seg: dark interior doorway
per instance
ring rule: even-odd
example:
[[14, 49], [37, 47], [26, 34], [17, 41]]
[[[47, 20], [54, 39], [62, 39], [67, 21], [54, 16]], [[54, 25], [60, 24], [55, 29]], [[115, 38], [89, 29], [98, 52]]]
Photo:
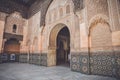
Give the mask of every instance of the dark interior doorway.
[[20, 51], [20, 45], [19, 40], [18, 40], [14, 38], [11, 38], [9, 39], [5, 42], [3, 55], [2, 60], [2, 62], [18, 62], [18, 60], [19, 56], [18, 58]]
[[6, 53], [19, 53], [20, 51], [20, 44], [18, 40], [14, 38], [12, 38], [10, 39], [5, 42], [4, 51]]
[[57, 54], [56, 55], [57, 65], [69, 66], [70, 64], [70, 56], [69, 58], [70, 54], [70, 33], [67, 27], [66, 26], [60, 30], [57, 36]]

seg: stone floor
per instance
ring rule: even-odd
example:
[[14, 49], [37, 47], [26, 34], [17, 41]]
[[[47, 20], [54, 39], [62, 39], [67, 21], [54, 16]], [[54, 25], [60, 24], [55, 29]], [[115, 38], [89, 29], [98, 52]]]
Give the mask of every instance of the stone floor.
[[59, 66], [55, 67], [46, 67], [40, 66], [29, 64], [13, 63], [3, 63], [5, 64], [0, 64], [0, 80], [117, 80], [114, 78], [106, 77], [91, 75], [86, 75], [79, 73], [70, 71], [70, 69], [66, 67]]

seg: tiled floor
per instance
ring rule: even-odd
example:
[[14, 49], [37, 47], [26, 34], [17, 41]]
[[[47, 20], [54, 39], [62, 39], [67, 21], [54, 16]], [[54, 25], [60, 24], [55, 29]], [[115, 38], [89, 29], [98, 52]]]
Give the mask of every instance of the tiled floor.
[[79, 73], [70, 71], [70, 69], [66, 67], [56, 66], [58, 67], [48, 67], [38, 66], [30, 64], [13, 63], [12, 63], [3, 63], [5, 64], [0, 64], [0, 80], [116, 80], [115, 78], [105, 77], [90, 75], [86, 75]]

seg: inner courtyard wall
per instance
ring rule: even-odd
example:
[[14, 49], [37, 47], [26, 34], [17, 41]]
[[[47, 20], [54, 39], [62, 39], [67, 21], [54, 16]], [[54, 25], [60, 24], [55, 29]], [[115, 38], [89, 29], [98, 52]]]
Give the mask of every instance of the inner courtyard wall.
[[3, 43], [2, 45], [3, 41], [3, 37], [4, 29], [5, 22], [5, 18], [7, 15], [7, 14], [0, 12], [0, 28], [1, 26], [0, 33], [0, 54], [3, 50]]
[[[53, 1], [49, 6], [47, 10], [46, 15], [44, 15], [45, 19], [45, 25], [41, 25], [41, 17], [42, 11], [41, 9], [35, 14], [28, 19], [23, 19], [24, 21], [23, 22], [17, 21], [23, 24], [20, 25], [23, 27], [23, 31], [18, 34], [23, 35], [23, 41], [20, 41], [21, 45], [20, 50], [19, 60], [20, 62], [24, 62], [45, 66], [55, 66], [56, 64], [56, 45], [55, 40], [51, 39], [50, 36], [54, 36], [51, 38], [56, 38], [57, 33], [59, 32], [61, 28], [65, 26], [69, 29], [70, 33], [70, 52], [71, 56], [70, 65], [71, 70], [87, 74], [103, 75], [108, 76], [116, 77], [120, 77], [120, 25], [120, 5], [119, 7], [120, 1], [118, 0], [84, 0], [83, 3], [84, 7], [83, 7], [79, 10], [75, 10], [76, 7], [75, 0], [53, 0]], [[4, 32], [4, 29], [7, 24], [5, 24], [7, 14], [4, 13], [0, 13], [0, 28], [1, 26], [0, 33], [0, 50], [2, 53], [4, 44], [3, 44], [6, 40], [7, 39], [3, 39], [3, 33], [10, 30], [8, 27]], [[16, 19], [14, 19], [10, 18], [11, 22]], [[19, 20], [18, 18], [16, 21]]]

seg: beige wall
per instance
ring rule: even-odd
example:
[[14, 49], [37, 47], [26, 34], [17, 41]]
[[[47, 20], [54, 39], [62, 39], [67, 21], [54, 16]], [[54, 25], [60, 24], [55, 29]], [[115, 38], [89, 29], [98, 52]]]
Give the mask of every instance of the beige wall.
[[3, 38], [4, 28], [5, 22], [5, 18], [7, 15], [7, 14], [0, 12], [0, 53], [3, 49], [3, 41], [4, 43]]
[[41, 12], [40, 11], [37, 13], [29, 19], [28, 20], [28, 25], [26, 31], [27, 31], [26, 40], [25, 42], [28, 43], [26, 42], [30, 41], [30, 45], [25, 47], [29, 48], [31, 53], [40, 53], [40, 38], [41, 34], [40, 36], [41, 32], [40, 32], [42, 28], [40, 26], [40, 18]]
[[[30, 51], [32, 53], [38, 53], [43, 52], [47, 53], [48, 52], [49, 44], [49, 37], [52, 30], [56, 25], [61, 23], [66, 25], [68, 28], [70, 32], [70, 44], [71, 50], [72, 52], [86, 51], [89, 46], [88, 44], [92, 42], [88, 38], [91, 25], [95, 25], [93, 23], [97, 24], [97, 20], [98, 20], [102, 19], [108, 23], [111, 31], [112, 41], [111, 45], [112, 44], [114, 46], [120, 46], [120, 41], [119, 37], [120, 33], [119, 31], [120, 21], [119, 19], [120, 15], [119, 3], [117, 3], [118, 0], [113, 1], [113, 0], [90, 0], [85, 0], [85, 7], [81, 11], [75, 12], [74, 11], [74, 5], [72, 1], [73, 0], [54, 0], [49, 7], [46, 16], [46, 21], [45, 19], [46, 25], [44, 26], [40, 26], [40, 19], [41, 11], [38, 12], [30, 18], [28, 19], [23, 19], [19, 13], [17, 12], [13, 13], [7, 17], [7, 22], [4, 26], [5, 21], [5, 19], [1, 18], [0, 23], [1, 28], [0, 35], [0, 47], [1, 45], [2, 47], [3, 31], [5, 25], [6, 27], [5, 32], [11, 33], [13, 24], [17, 24], [20, 29], [18, 30], [18, 34], [22, 35], [22, 34], [24, 35], [23, 42], [21, 42], [21, 52], [26, 52]], [[67, 14], [66, 9], [69, 4], [70, 8], [70, 12], [68, 13]], [[29, 41], [29, 47], [27, 44]], [[1, 47], [0, 48], [1, 50]]]
[[[3, 39], [3, 35], [5, 35], [2, 33], [9, 33], [15, 35], [13, 34], [18, 35], [23, 35], [23, 30], [24, 24], [25, 22], [23, 18], [22, 18], [20, 13], [16, 12], [9, 14], [4, 13], [0, 12], [0, 28], [1, 26], [0, 33], [0, 52], [2, 49], [2, 52], [4, 48], [4, 44], [7, 40], [8, 39]], [[17, 26], [17, 28], [16, 33], [13, 33], [12, 30], [14, 24], [18, 25]]]
[[[79, 46], [81, 45], [77, 44], [80, 43], [79, 41], [79, 26], [78, 24], [79, 22], [77, 20], [78, 16], [77, 18], [73, 11], [74, 7], [73, 2], [70, 0], [65, 0], [67, 1], [62, 0], [58, 1], [59, 0], [54, 0], [51, 4], [47, 12], [46, 17], [46, 24], [44, 32], [44, 36], [46, 36], [45, 42], [47, 42], [44, 46], [44, 50], [48, 50], [47, 49], [49, 45], [49, 37], [52, 30], [52, 28], [53, 30], [55, 26], [61, 23], [66, 25], [68, 28], [70, 32], [70, 40], [71, 44], [70, 44], [72, 48], [70, 49], [73, 51], [77, 51], [75, 50], [79, 51]], [[66, 10], [66, 8], [69, 4], [70, 6], [70, 12], [68, 13], [66, 13], [67, 8]], [[76, 44], [76, 41], [79, 42]], [[61, 10], [62, 8], [62, 12]], [[75, 31], [76, 33], [74, 33]], [[77, 36], [76, 34], [77, 34], [78, 34]]]
[[[23, 41], [19, 41], [20, 44], [21, 42], [20, 51], [22, 53], [28, 53], [35, 54], [25, 57], [36, 63], [36, 59], [37, 61], [40, 65], [55, 66], [56, 64], [56, 48], [57, 36], [60, 30], [65, 26], [69, 29], [70, 35], [70, 42], [71, 64], [71, 69], [75, 71], [78, 71], [89, 74], [113, 75], [113, 76], [120, 73], [119, 69], [118, 71], [120, 65], [116, 62], [119, 62], [120, 58], [119, 54], [120, 50], [120, 0], [84, 0], [84, 8], [79, 11], [75, 12], [75, 7], [80, 6], [75, 3], [73, 3], [73, 0], [53, 0], [53, 2], [49, 5], [45, 18], [45, 25], [40, 27], [41, 17], [45, 17], [41, 15], [43, 10], [39, 11], [28, 19], [23, 19], [19, 13], [17, 12], [10, 14], [5, 14], [5, 16], [1, 16], [0, 17], [0, 52], [2, 48], [2, 44], [7, 40], [5, 38], [3, 41], [3, 35], [4, 29], [5, 27], [5, 32], [11, 33], [13, 24], [17, 24], [20, 28], [16, 34], [21, 35], [23, 34]], [[9, 47], [8, 45], [9, 50], [16, 47]], [[2, 15], [5, 13], [0, 13], [0, 15]], [[81, 0], [77, 0], [81, 2], [83, 1]], [[7, 15], [9, 16], [7, 18], [6, 15]], [[29, 10], [33, 10], [35, 9], [31, 9]], [[21, 60], [23, 59], [25, 58], [21, 58]], [[40, 54], [41, 52], [41, 55], [37, 55]], [[41, 63], [38, 62], [41, 61]], [[5, 21], [6, 18], [6, 23]]]
[[[23, 35], [23, 31], [24, 21], [21, 15], [19, 14], [21, 13], [15, 12], [11, 14], [6, 17], [5, 28], [5, 32], [8, 33], [20, 35]], [[16, 33], [13, 32], [13, 25], [16, 25], [17, 26]]]
[[[48, 52], [49, 42], [49, 37], [52, 30], [56, 25], [60, 23], [64, 24], [68, 27], [70, 31], [70, 33], [71, 39], [70, 37], [71, 44], [70, 42], [71, 47], [71, 51], [86, 51], [89, 46], [89, 42], [90, 43], [92, 42], [88, 40], [90, 26], [94, 24], [91, 23], [97, 23], [96, 20], [104, 19], [107, 23], [108, 21], [109, 26], [111, 31], [114, 31], [114, 32], [111, 32], [112, 39], [113, 39], [111, 44], [119, 46], [119, 39], [118, 34], [119, 36], [119, 31], [115, 32], [115, 30], [115, 26], [118, 31], [119, 29], [119, 21], [117, 17], [112, 15], [114, 15], [114, 14], [118, 15], [120, 13], [114, 13], [118, 10], [115, 11], [113, 8], [114, 6], [117, 10], [118, 5], [117, 7], [116, 0], [114, 2], [112, 2], [113, 0], [91, 0], [86, 0], [85, 3], [85, 8], [78, 12], [74, 12], [74, 6], [72, 0], [54, 0], [49, 7], [46, 16], [46, 21], [45, 19], [46, 24], [44, 28], [42, 27], [44, 26], [40, 26], [40, 16], [41, 12], [39, 12], [34, 15], [29, 19], [28, 20], [28, 27], [26, 28], [27, 34], [26, 38], [26, 42], [29, 41], [30, 41], [30, 48], [31, 52], [36, 53], [34, 52], [39, 52], [42, 50], [43, 54], [44, 52], [46, 53]], [[66, 13], [66, 9], [67, 5], [70, 5], [70, 13]], [[35, 40], [33, 39], [37, 38], [38, 39], [37, 41], [38, 45], [35, 45], [33, 44]], [[37, 48], [39, 49], [34, 49]], [[27, 30], [28, 28], [28, 32]], [[119, 8], [118, 9], [119, 11]], [[103, 25], [104, 27], [104, 24]]]
[[0, 53], [3, 49], [2, 47], [3, 37], [4, 25], [4, 21], [0, 21]]
[[27, 51], [28, 47], [26, 46], [27, 44], [27, 35], [28, 31], [27, 33], [28, 29], [28, 21], [29, 20], [25, 19], [24, 20], [23, 33], [23, 41], [19, 43], [21, 43], [21, 45], [20, 52], [23, 53], [29, 52]]

